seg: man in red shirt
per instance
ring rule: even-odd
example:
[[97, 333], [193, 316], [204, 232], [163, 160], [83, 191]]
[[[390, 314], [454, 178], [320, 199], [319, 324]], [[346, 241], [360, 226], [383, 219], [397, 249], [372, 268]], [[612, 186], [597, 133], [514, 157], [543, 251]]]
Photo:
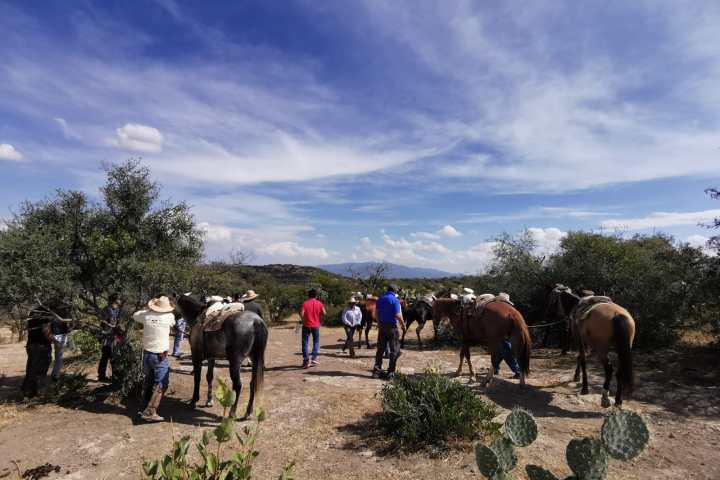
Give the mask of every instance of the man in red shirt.
[[[308, 293], [308, 299], [301, 305], [300, 314], [303, 321], [301, 345], [303, 357], [303, 368], [318, 365], [317, 357], [318, 357], [320, 327], [320, 321], [321, 315], [326, 315], [325, 305], [317, 299], [317, 290], [311, 289]], [[313, 348], [311, 356], [311, 363], [308, 353], [307, 346], [310, 335], [313, 337]]]

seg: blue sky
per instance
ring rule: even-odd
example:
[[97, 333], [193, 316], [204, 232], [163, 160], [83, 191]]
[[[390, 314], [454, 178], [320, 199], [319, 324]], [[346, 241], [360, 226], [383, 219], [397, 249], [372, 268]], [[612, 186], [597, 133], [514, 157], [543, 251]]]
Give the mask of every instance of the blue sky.
[[220, 259], [233, 249], [252, 253], [256, 262], [328, 263], [357, 260], [383, 260], [460, 272], [477, 272], [489, 261], [494, 236], [529, 228], [542, 250], [551, 252], [568, 230], [581, 229], [632, 234], [661, 230], [698, 245], [710, 233], [697, 225], [720, 215], [720, 202], [709, 200], [702, 189], [720, 184], [720, 2], [568, 2], [382, 1], [187, 2], [159, 1], [0, 2], [0, 200], [5, 218], [23, 199], [39, 200], [58, 187], [81, 189], [95, 196], [103, 178], [101, 164], [141, 156], [172, 199], [188, 201], [207, 236], [207, 257]]

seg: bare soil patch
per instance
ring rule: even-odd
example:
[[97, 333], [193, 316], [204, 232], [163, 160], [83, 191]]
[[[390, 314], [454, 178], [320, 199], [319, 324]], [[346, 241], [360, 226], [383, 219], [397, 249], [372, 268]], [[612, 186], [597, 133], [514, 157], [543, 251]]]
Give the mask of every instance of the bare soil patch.
[[[354, 360], [340, 350], [341, 328], [322, 328], [320, 367], [300, 370], [299, 335], [291, 325], [272, 328], [267, 355], [268, 368], [262, 404], [269, 415], [261, 430], [256, 478], [276, 478], [285, 463], [297, 461], [296, 479], [365, 479], [480, 478], [470, 446], [441, 455], [385, 453], [375, 425], [381, 405], [377, 396], [383, 382], [369, 378], [375, 352], [362, 349]], [[204, 429], [216, 424], [222, 412], [219, 406], [191, 411], [185, 405], [192, 392], [191, 364], [188, 357], [173, 362], [170, 391], [159, 412], [174, 421], [161, 424], [135, 424], [136, 404], [127, 408], [98, 402], [66, 408], [52, 405], [28, 406], [18, 400], [17, 391], [24, 372], [25, 354], [22, 344], [0, 344], [0, 478], [12, 478], [16, 461], [22, 471], [49, 463], [61, 467], [59, 472], [50, 472], [48, 478], [89, 479], [139, 478], [141, 461], [156, 458], [169, 450], [173, 438], [188, 433], [199, 439]], [[631, 464], [611, 462], [611, 479], [719, 479], [718, 450], [720, 446], [720, 356], [716, 350], [697, 348], [636, 354], [637, 392], [626, 406], [647, 416], [652, 432], [651, 448]], [[477, 394], [497, 404], [504, 413], [517, 404], [534, 411], [540, 427], [539, 439], [527, 449], [520, 449], [516, 478], [524, 478], [524, 464], [537, 463], [562, 474], [569, 474], [564, 461], [565, 446], [572, 437], [598, 434], [604, 411], [600, 406], [601, 369], [591, 361], [591, 395], [581, 396], [571, 380], [575, 359], [552, 350], [534, 350], [528, 387], [522, 392], [505, 367], [488, 390], [474, 384]], [[457, 352], [446, 349], [418, 350], [412, 339], [399, 362], [401, 369], [412, 374], [434, 364], [450, 374], [457, 366]], [[482, 374], [489, 365], [489, 357], [480, 349], [474, 349], [473, 363]], [[246, 401], [249, 372], [244, 370], [242, 403]], [[229, 381], [224, 361], [215, 374]], [[90, 378], [94, 378], [94, 365], [86, 367]]]

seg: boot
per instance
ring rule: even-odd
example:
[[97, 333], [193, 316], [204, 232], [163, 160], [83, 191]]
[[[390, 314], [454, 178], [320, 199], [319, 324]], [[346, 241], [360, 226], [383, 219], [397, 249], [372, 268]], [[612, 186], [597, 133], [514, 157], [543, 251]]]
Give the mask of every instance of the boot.
[[150, 422], [160, 422], [165, 419], [157, 414], [157, 408], [158, 408], [164, 392], [164, 390], [161, 385], [157, 385], [154, 390], [146, 408], [140, 415], [141, 419]]

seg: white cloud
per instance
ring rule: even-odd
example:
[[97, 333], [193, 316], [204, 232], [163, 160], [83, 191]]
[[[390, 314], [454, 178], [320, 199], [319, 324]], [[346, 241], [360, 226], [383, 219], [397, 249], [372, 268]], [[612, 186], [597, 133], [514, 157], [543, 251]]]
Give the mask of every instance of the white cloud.
[[438, 233], [448, 237], [458, 237], [462, 236], [462, 233], [460, 232], [452, 226], [450, 225], [445, 225]]
[[705, 236], [696, 234], [697, 235], [692, 235], [686, 238], [686, 242], [692, 246], [698, 248], [705, 248], [710, 238]]
[[62, 131], [65, 138], [71, 140], [69, 139], [76, 140], [82, 140], [81, 136], [70, 127], [68, 123], [65, 119], [57, 116], [54, 120], [59, 126]]
[[550, 255], [558, 251], [562, 240], [567, 236], [567, 232], [561, 231], [560, 229], [552, 227], [548, 228], [540, 228], [532, 227], [527, 229], [528, 232], [537, 244], [535, 253], [539, 255]]
[[119, 148], [136, 152], [155, 153], [161, 152], [163, 148], [164, 137], [158, 129], [145, 125], [128, 123], [122, 127], [116, 129], [117, 138], [111, 143]]
[[409, 235], [413, 238], [415, 238], [427, 240], [437, 240], [441, 238], [439, 234], [435, 233], [425, 232], [414, 232]]
[[13, 145], [9, 144], [2, 143], [0, 146], [0, 160], [19, 161], [23, 160], [23, 155], [18, 151], [17, 151]]
[[299, 258], [305, 262], [309, 262], [323, 260], [327, 260], [332, 255], [324, 248], [315, 248], [302, 246], [295, 242], [288, 242], [275, 243], [260, 247], [257, 250], [258, 253], [281, 259], [286, 258], [295, 260]]
[[720, 209], [691, 212], [655, 212], [645, 217], [606, 220], [601, 223], [602, 228], [622, 230], [640, 230], [645, 229], [687, 225], [697, 225], [701, 223], [709, 222], [715, 218], [720, 217]]

